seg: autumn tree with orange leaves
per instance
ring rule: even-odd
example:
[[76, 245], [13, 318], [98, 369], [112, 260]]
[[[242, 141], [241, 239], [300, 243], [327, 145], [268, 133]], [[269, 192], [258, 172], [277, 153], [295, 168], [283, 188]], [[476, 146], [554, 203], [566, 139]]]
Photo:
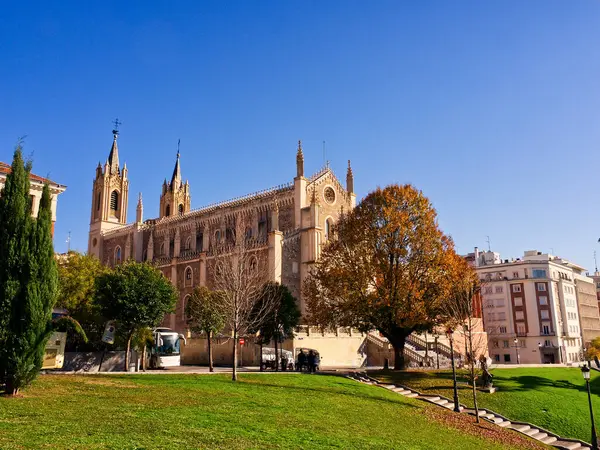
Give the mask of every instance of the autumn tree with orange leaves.
[[411, 185], [391, 185], [383, 189], [379, 188], [370, 194], [354, 209], [340, 218], [334, 229], [334, 236], [322, 249], [321, 254], [304, 286], [311, 323], [327, 327], [350, 326], [366, 331], [377, 329], [394, 347], [396, 369], [403, 369], [405, 364], [403, 353], [406, 338], [412, 333], [431, 330], [439, 318], [447, 288], [449, 268], [455, 254], [452, 241], [438, 227], [435, 210], [427, 198]]

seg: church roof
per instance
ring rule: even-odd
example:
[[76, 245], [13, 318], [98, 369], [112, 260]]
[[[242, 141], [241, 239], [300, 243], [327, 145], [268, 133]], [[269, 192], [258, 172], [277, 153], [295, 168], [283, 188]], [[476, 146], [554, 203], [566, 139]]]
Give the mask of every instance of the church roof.
[[171, 190], [173, 191], [178, 190], [181, 184], [181, 177], [180, 158], [180, 154], [178, 150], [176, 161], [171, 180]]

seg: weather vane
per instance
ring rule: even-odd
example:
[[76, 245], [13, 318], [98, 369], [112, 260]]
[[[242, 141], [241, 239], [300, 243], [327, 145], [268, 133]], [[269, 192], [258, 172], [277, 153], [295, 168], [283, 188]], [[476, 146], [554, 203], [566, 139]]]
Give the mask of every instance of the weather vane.
[[114, 124], [113, 134], [118, 134], [119, 125], [120, 125], [123, 123], [119, 121], [117, 117], [112, 123]]

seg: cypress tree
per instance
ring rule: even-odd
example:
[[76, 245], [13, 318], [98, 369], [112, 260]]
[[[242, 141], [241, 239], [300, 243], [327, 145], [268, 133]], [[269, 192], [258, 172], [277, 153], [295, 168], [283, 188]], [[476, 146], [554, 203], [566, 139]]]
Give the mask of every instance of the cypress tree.
[[19, 145], [15, 152], [11, 172], [7, 177], [6, 184], [0, 195], [0, 321], [0, 372], [4, 377], [6, 394], [14, 395], [35, 378], [42, 366], [45, 346], [48, 339], [53, 330], [51, 315], [57, 292], [57, 272], [53, 249], [52, 238], [51, 196], [48, 185], [44, 185], [37, 220], [31, 218], [31, 202], [29, 194], [29, 175], [32, 164], [23, 162], [21, 149]]

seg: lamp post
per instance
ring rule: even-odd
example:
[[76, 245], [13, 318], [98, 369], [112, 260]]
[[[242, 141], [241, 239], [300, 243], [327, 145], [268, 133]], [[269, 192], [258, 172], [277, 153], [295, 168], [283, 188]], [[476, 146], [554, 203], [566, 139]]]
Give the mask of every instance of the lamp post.
[[541, 342], [538, 342], [538, 349], [540, 356], [540, 363], [543, 364], [543, 360], [542, 347], [543, 347]]
[[581, 367], [582, 374], [585, 380], [587, 389], [590, 413], [592, 428], [591, 426], [592, 438], [592, 449], [598, 450], [598, 443], [597, 438], [594, 421], [593, 410], [591, 399], [590, 384], [589, 385], [590, 375], [590, 369], [586, 364]]
[[517, 361], [517, 365], [520, 364], [520, 358], [519, 351], [518, 338], [515, 338], [513, 341], [515, 345]]
[[436, 334], [434, 337], [435, 346], [436, 358], [436, 364], [438, 371], [440, 367], [439, 364], [439, 359], [438, 344], [438, 340], [439, 336]]
[[455, 366], [455, 361], [453, 349], [453, 330], [449, 328], [445, 331], [450, 344], [451, 356], [451, 362], [453, 378], [454, 403], [454, 412], [460, 412], [458, 395], [457, 386]]

